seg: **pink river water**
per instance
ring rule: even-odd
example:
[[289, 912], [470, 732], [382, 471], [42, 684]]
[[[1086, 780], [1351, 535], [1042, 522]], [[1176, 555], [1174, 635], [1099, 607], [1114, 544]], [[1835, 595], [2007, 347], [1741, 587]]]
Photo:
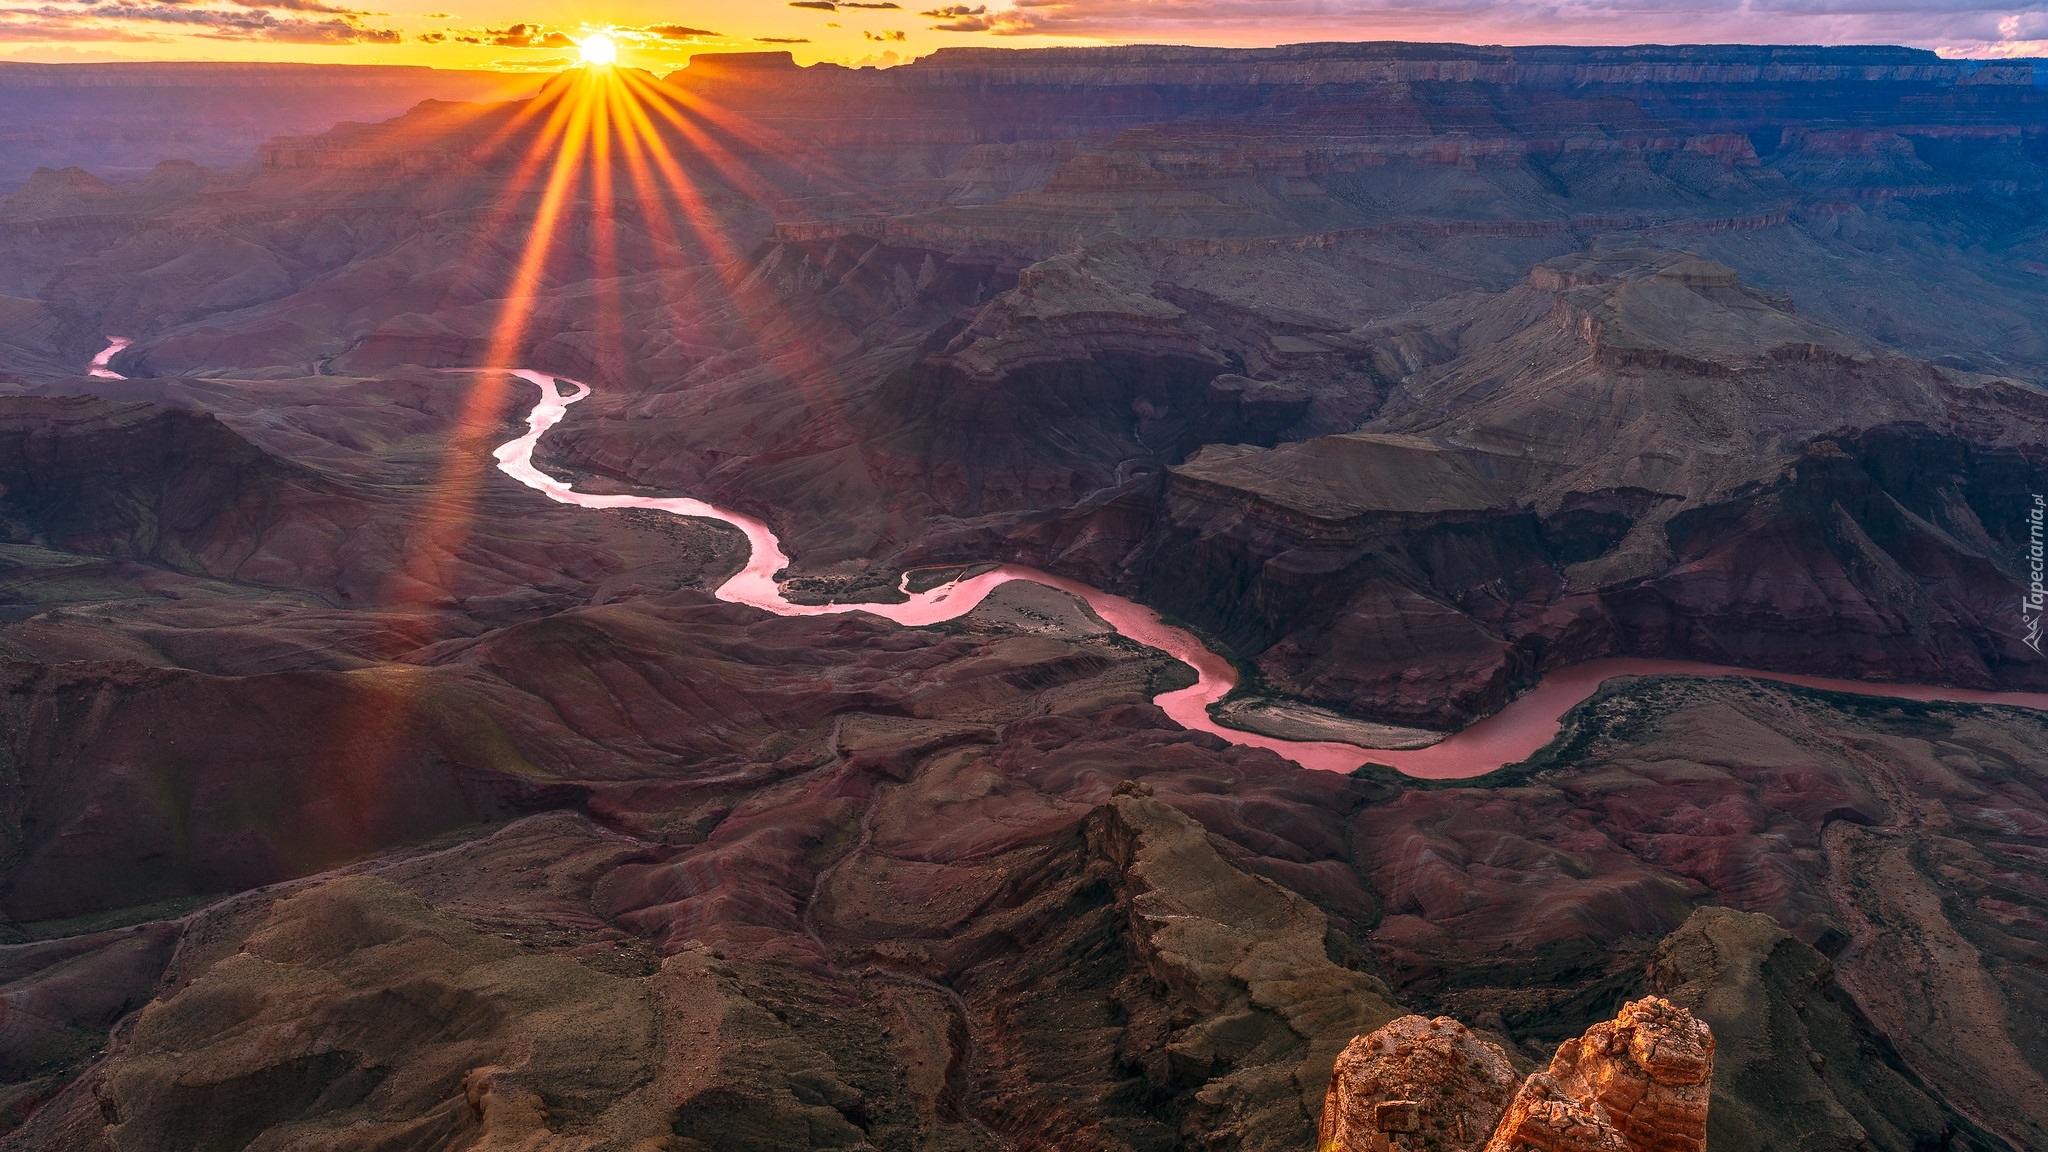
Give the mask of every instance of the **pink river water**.
[[903, 603], [807, 605], [789, 602], [775, 577], [790, 563], [773, 531], [761, 520], [690, 498], [583, 494], [536, 468], [531, 457], [541, 437], [563, 419], [568, 406], [591, 394], [587, 385], [529, 370], [512, 373], [536, 385], [543, 395], [530, 414], [527, 434], [500, 447], [494, 454], [502, 471], [557, 501], [587, 508], [640, 508], [720, 521], [743, 531], [752, 550], [745, 567], [716, 590], [716, 597], [788, 617], [865, 611], [913, 627], [954, 619], [974, 609], [992, 590], [1012, 580], [1029, 580], [1079, 597], [1120, 634], [1190, 664], [1199, 676], [1195, 685], [1156, 696], [1155, 703], [1179, 724], [1241, 745], [1269, 749], [1310, 769], [1350, 771], [1368, 763], [1383, 764], [1420, 779], [1471, 778], [1529, 757], [1558, 734], [1562, 716], [1610, 677], [1627, 675], [1737, 676], [1827, 690], [1906, 700], [2006, 704], [2048, 710], [2048, 693], [2003, 692], [1857, 681], [1752, 670], [1694, 662], [1632, 658], [1594, 660], [1551, 673], [1499, 712], [1425, 749], [1371, 750], [1344, 743], [1287, 740], [1219, 725], [1208, 710], [1236, 686], [1235, 668], [1189, 633], [1162, 621], [1156, 612], [1132, 601], [1050, 573], [1010, 564], [915, 594]]
[[112, 379], [125, 379], [122, 375], [111, 369], [111, 359], [131, 344], [133, 340], [123, 337], [109, 337], [110, 344], [93, 358], [87, 373], [90, 377]]

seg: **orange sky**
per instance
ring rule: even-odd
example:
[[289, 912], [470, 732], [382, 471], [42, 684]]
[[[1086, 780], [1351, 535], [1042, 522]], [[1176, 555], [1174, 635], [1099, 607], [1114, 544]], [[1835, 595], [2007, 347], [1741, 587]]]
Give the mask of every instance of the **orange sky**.
[[2048, 55], [2048, 0], [1996, 3], [1971, 0], [1032, 0], [937, 4], [932, 0], [856, 3], [821, 0], [448, 0], [448, 9], [320, 0], [0, 0], [0, 59], [224, 59], [426, 64], [443, 67], [555, 68], [570, 62], [575, 50], [563, 41], [602, 27], [619, 28], [624, 62], [666, 72], [694, 53], [787, 47], [802, 61], [890, 64], [955, 44], [1027, 46], [1140, 42], [1258, 45], [1315, 40], [1410, 39], [1497, 43], [1779, 42], [1912, 44], [1961, 55]]

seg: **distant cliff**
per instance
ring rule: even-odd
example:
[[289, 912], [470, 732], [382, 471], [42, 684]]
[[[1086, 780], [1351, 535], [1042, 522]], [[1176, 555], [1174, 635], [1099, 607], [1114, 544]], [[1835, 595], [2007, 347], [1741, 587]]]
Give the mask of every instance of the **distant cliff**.
[[533, 78], [502, 73], [449, 71], [419, 67], [165, 62], [59, 65], [0, 62], [0, 193], [11, 189], [38, 168], [83, 167], [103, 177], [145, 170], [166, 159], [183, 159], [214, 167], [245, 163], [265, 139], [283, 134], [325, 131], [340, 121], [385, 120], [424, 100], [502, 100], [528, 95], [535, 86]]
[[2033, 84], [2034, 62], [1946, 60], [1931, 51], [1910, 48], [1711, 45], [1519, 48], [1397, 42], [1311, 44], [1255, 49], [1150, 46], [1027, 49], [945, 48], [895, 69], [853, 68], [825, 64], [799, 69], [789, 52], [702, 54], [669, 78], [696, 88], [743, 86], [769, 75], [799, 70], [808, 81], [896, 91], [956, 87], [1055, 85], [1106, 87], [1146, 85], [1191, 88], [1225, 85], [1291, 85], [1477, 82], [1533, 87], [1573, 87], [1591, 85], [1811, 83]]

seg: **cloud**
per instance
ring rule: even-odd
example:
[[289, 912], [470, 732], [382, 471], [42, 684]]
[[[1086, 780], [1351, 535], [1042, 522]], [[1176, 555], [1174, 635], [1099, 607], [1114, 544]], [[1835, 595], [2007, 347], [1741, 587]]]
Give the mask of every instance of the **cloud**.
[[806, 44], [811, 42], [808, 38], [772, 37], [754, 37], [755, 41], [760, 43], [781, 44]]
[[391, 44], [401, 42], [404, 38], [397, 30], [363, 27], [343, 18], [323, 21], [295, 20], [279, 20], [257, 31], [233, 30], [210, 30], [200, 35], [214, 39], [253, 39], [306, 44]]
[[452, 14], [444, 12], [430, 12], [421, 14], [421, 18], [426, 19], [450, 19], [454, 18]]
[[990, 30], [994, 24], [986, 14], [987, 10], [985, 5], [971, 7], [957, 4], [921, 12], [923, 16], [937, 18], [943, 21], [932, 26], [934, 30], [954, 32], [977, 32]]
[[853, 9], [900, 10], [900, 5], [893, 2], [858, 2], [858, 0], [838, 0], [839, 7]]
[[500, 28], [472, 29], [446, 33], [428, 33], [420, 39], [437, 42], [436, 37], [454, 42], [501, 47], [558, 49], [573, 47], [575, 42], [565, 34], [536, 23], [519, 22]]
[[722, 38], [720, 33], [682, 25], [651, 25], [642, 30], [662, 39], [679, 40], [686, 40], [704, 38]]
[[898, 30], [886, 30], [878, 32], [864, 31], [863, 35], [866, 40], [884, 42], [900, 42], [906, 40], [906, 32]]
[[[208, 39], [266, 41], [309, 44], [384, 44], [400, 42], [404, 37], [394, 29], [366, 27], [359, 20], [365, 13], [336, 7], [317, 0], [281, 0], [268, 4], [255, 0], [236, 0], [237, 8], [226, 9], [189, 5], [169, 0], [117, 0], [109, 3], [47, 4], [34, 8], [0, 8], [0, 39], [92, 41], [163, 40], [164, 36], [139, 30], [154, 25]], [[294, 15], [280, 15], [271, 8], [325, 15], [330, 19], [310, 19]]]
[[169, 37], [118, 27], [78, 23], [67, 20], [53, 20], [38, 18], [12, 19], [17, 10], [0, 10], [0, 42], [125, 42], [156, 43], [167, 42]]

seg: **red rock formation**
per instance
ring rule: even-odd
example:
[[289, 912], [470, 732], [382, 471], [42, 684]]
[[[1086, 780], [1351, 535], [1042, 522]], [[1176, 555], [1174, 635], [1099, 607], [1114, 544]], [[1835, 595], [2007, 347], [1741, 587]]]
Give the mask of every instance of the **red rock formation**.
[[1337, 1059], [1327, 1092], [1318, 1141], [1319, 1152], [1385, 1152], [1388, 1133], [1398, 1133], [1404, 1149], [1475, 1150], [1497, 1122], [1508, 1102], [1516, 1076], [1501, 1049], [1451, 1018], [1409, 1015], [1354, 1040]]
[[1625, 1006], [1613, 1022], [1594, 1026], [1579, 1040], [1561, 1046], [1551, 1065], [1551, 1075], [1570, 1089], [1594, 1100], [1635, 1152], [1703, 1152], [1714, 1046], [1711, 1030], [1689, 1012], [1657, 997], [1648, 997]]
[[1405, 1017], [1351, 1043], [1337, 1060], [1325, 1101], [1318, 1152], [1452, 1152], [1483, 1148], [1485, 1152], [1704, 1152], [1714, 1042], [1710, 1029], [1685, 1010], [1653, 996], [1626, 1005], [1616, 1017], [1561, 1045], [1548, 1070], [1532, 1074], [1507, 1102], [1512, 1075], [1502, 1050], [1448, 1018]]
[[1595, 1104], [1575, 1098], [1548, 1073], [1535, 1073], [1524, 1083], [1491, 1140], [1485, 1145], [1485, 1152], [1524, 1152], [1529, 1149], [1544, 1152], [1623, 1152], [1630, 1147]]

